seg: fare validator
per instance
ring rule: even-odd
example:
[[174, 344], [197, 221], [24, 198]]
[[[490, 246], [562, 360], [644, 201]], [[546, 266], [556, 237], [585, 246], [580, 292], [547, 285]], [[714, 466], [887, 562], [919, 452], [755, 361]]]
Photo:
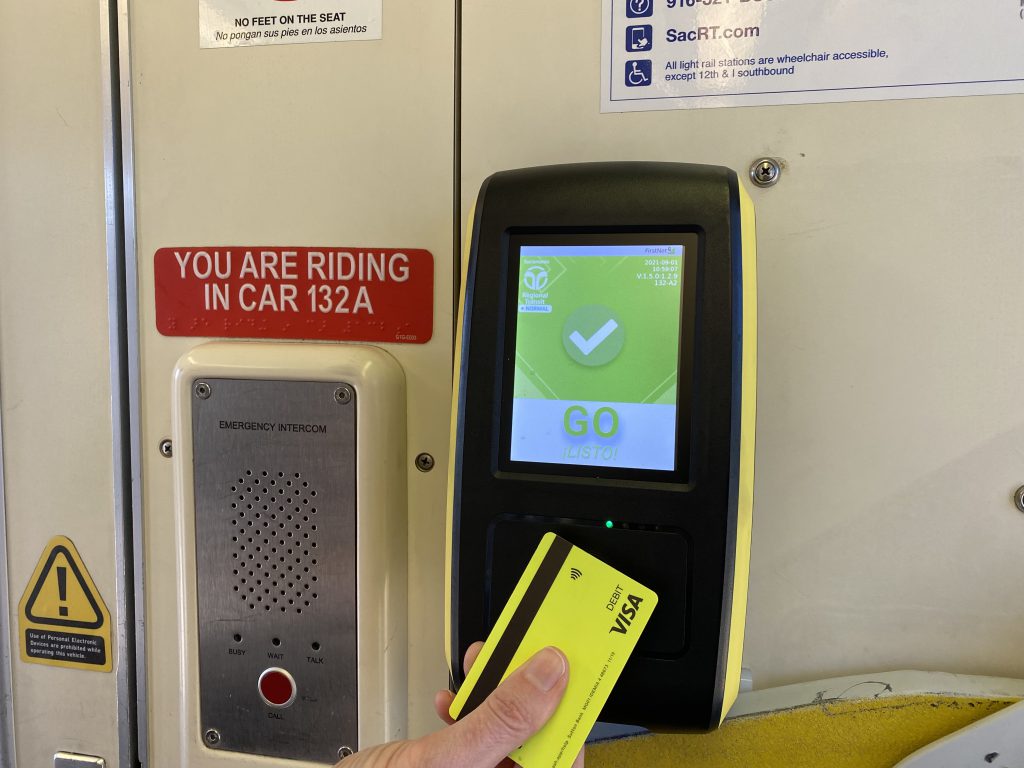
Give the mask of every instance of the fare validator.
[[[461, 355], [454, 402], [448, 529], [448, 662], [454, 684], [463, 683], [462, 657], [470, 644], [488, 635], [542, 537], [551, 531], [653, 589], [660, 597], [658, 606], [601, 715], [602, 720], [671, 731], [712, 729], [721, 723], [739, 692], [747, 590], [753, 483], [756, 346], [756, 285], [753, 205], [735, 173], [727, 168], [686, 164], [630, 162], [549, 166], [496, 173], [482, 184], [470, 225], [458, 343]], [[608, 627], [615, 625], [616, 595], [608, 598]]]

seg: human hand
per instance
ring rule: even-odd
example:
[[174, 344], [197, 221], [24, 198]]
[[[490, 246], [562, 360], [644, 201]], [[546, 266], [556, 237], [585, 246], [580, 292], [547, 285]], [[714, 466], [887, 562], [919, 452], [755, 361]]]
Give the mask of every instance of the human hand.
[[[360, 751], [344, 759], [338, 768], [500, 768], [515, 766], [506, 756], [541, 728], [553, 714], [564, 694], [568, 680], [568, 664], [564, 654], [551, 647], [540, 651], [503, 681], [479, 707], [455, 724], [447, 713], [454, 696], [449, 690], [435, 695], [435, 709], [449, 727], [419, 739], [394, 742]], [[476, 643], [467, 651], [464, 668], [470, 669], [483, 644]], [[583, 768], [582, 750], [571, 768]]]

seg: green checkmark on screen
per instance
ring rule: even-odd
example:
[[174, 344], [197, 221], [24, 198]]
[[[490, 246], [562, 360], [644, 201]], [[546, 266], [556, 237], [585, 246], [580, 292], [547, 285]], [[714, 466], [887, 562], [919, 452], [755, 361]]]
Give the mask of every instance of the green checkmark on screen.
[[682, 245], [641, 244], [614, 246], [524, 246], [521, 252], [518, 295], [514, 397], [567, 401], [609, 401], [642, 404], [675, 404], [682, 280], [684, 258]]
[[625, 333], [619, 316], [605, 305], [587, 305], [577, 309], [570, 314], [563, 325], [562, 336], [562, 343], [571, 359], [582, 365], [593, 367], [605, 365], [615, 359], [622, 350], [625, 338]]

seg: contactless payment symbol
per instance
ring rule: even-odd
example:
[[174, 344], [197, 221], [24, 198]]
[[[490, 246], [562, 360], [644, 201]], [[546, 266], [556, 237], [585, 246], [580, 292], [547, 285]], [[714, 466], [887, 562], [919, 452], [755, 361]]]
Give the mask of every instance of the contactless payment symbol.
[[625, 79], [626, 87], [649, 86], [652, 82], [651, 77], [652, 65], [650, 60], [631, 60], [626, 62]]
[[653, 36], [652, 25], [635, 25], [626, 28], [626, 50], [629, 52], [639, 52], [651, 50]]
[[624, 332], [618, 317], [610, 308], [600, 305], [588, 305], [579, 308], [570, 314], [563, 327], [562, 337], [563, 345], [570, 358], [576, 362], [589, 367], [595, 367], [607, 364], [616, 358], [622, 350], [624, 339]]
[[523, 276], [523, 283], [526, 288], [532, 291], [542, 291], [547, 286], [549, 278], [548, 271], [545, 266], [534, 265], [525, 270]]
[[653, 10], [653, 0], [626, 0], [626, 14], [627, 18], [639, 18], [652, 16]]

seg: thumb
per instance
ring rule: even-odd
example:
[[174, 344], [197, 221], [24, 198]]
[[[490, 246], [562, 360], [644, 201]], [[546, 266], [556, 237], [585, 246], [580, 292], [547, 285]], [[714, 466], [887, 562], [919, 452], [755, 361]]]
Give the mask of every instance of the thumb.
[[563, 653], [556, 648], [548, 647], [540, 651], [505, 679], [477, 709], [455, 724], [429, 737], [425, 750], [425, 765], [449, 768], [475, 768], [494, 766], [541, 728], [554, 713], [564, 694], [568, 680], [568, 662]]

